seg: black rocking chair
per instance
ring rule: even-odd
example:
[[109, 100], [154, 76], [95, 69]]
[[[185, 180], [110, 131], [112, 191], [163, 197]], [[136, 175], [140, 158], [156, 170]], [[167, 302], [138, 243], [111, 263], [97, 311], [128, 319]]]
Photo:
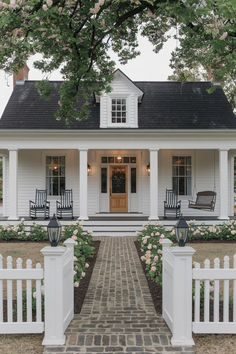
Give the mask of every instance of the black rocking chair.
[[29, 201], [29, 214], [32, 219], [33, 219], [37, 218], [37, 214], [43, 214], [45, 219], [49, 218], [50, 212], [50, 203], [51, 202], [47, 201], [47, 192], [46, 190], [42, 190], [36, 189], [35, 200], [36, 201]]
[[176, 218], [180, 217], [181, 211], [181, 203], [180, 199], [178, 202], [178, 197], [174, 190], [170, 189], [166, 189], [166, 201], [164, 201], [164, 218], [168, 217], [167, 216], [167, 214], [171, 214], [169, 215], [173, 216], [173, 213]]
[[73, 202], [72, 193], [72, 189], [67, 189], [63, 191], [61, 195], [61, 201], [56, 201], [56, 213], [58, 218], [62, 218], [64, 216], [62, 215], [70, 216], [73, 220]]
[[197, 193], [197, 197], [195, 202], [189, 200], [189, 204], [188, 207], [190, 208], [203, 210], [214, 211], [215, 207], [216, 199], [216, 192], [212, 191], [203, 191]]

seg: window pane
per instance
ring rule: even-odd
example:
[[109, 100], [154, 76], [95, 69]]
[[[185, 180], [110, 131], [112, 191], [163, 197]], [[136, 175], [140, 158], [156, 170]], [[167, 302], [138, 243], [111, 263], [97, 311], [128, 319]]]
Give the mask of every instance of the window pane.
[[107, 163], [107, 156], [103, 156], [101, 159], [102, 164], [103, 163]]
[[131, 193], [136, 193], [136, 168], [131, 168]]
[[60, 179], [60, 183], [59, 187], [60, 187], [59, 193], [61, 194], [65, 189], [65, 177], [61, 177]]
[[136, 163], [136, 157], [131, 157], [130, 160], [131, 163]]
[[114, 157], [108, 157], [108, 163], [114, 163]]
[[123, 159], [124, 164], [125, 163], [129, 163], [129, 157], [125, 156]]
[[179, 177], [179, 193], [177, 194], [181, 195], [185, 195], [185, 178], [183, 177]]
[[101, 193], [107, 193], [107, 168], [101, 168]]
[[119, 168], [113, 168], [112, 175], [112, 193], [126, 193], [126, 176], [125, 169]]
[[173, 189], [177, 195], [178, 193], [179, 195], [178, 188], [178, 178], [177, 177], [173, 177]]

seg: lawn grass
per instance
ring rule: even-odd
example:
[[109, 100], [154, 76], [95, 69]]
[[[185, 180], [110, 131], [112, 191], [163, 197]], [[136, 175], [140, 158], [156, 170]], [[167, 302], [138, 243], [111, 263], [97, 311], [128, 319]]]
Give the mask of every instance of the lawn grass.
[[214, 258], [218, 257], [220, 260], [221, 268], [223, 265], [223, 259], [225, 255], [229, 256], [230, 258], [230, 266], [232, 266], [233, 256], [236, 252], [236, 243], [227, 242], [225, 243], [209, 243], [205, 242], [203, 243], [188, 243], [187, 246], [190, 246], [196, 250], [196, 252], [193, 256], [193, 261], [200, 262], [202, 268], [204, 265], [203, 263], [206, 258], [210, 260], [211, 264], [211, 268], [213, 266], [214, 262]]

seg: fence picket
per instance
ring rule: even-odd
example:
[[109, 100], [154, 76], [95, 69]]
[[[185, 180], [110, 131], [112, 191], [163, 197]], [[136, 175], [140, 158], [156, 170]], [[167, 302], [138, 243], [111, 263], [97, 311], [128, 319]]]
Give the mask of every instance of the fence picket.
[[[200, 322], [200, 280], [195, 279], [195, 293], [194, 312], [194, 316], [195, 322]], [[197, 261], [194, 265], [195, 269], [200, 269], [200, 263], [197, 263]]]
[[[42, 314], [41, 297], [41, 280], [36, 280], [36, 322], [41, 322], [42, 320]], [[36, 266], [37, 269], [39, 269], [41, 268], [41, 264], [39, 263], [37, 263]]]
[[[26, 301], [27, 307], [27, 322], [32, 322], [32, 280], [26, 280]], [[26, 267], [27, 269], [31, 269], [32, 267], [32, 261], [31, 259], [27, 259], [26, 263]]]
[[[3, 322], [3, 280], [0, 279], [0, 322]], [[3, 257], [0, 253], [0, 269], [4, 268], [3, 267]]]
[[[209, 316], [210, 312], [209, 305], [210, 299], [209, 295], [210, 287], [210, 281], [208, 280], [204, 280], [204, 322], [209, 322]], [[208, 259], [207, 258], [204, 262], [205, 269], [209, 269], [210, 267], [210, 260]]]
[[[236, 322], [236, 280], [233, 280], [233, 321]], [[236, 268], [236, 253], [233, 258], [233, 266], [235, 270]]]
[[[22, 280], [17, 280], [17, 322], [22, 322]], [[17, 258], [16, 262], [17, 268], [18, 269], [22, 269], [22, 264], [23, 260], [21, 258]]]
[[[219, 322], [219, 280], [214, 280], [214, 322]], [[214, 261], [214, 267], [215, 269], [219, 269], [220, 267], [220, 260], [219, 258], [215, 258]]]
[[[223, 320], [224, 322], [228, 322], [229, 320], [229, 280], [224, 280], [224, 284], [223, 301]], [[224, 269], [229, 269], [229, 258], [230, 257], [226, 256], [224, 258]]]
[[[13, 301], [12, 290], [12, 280], [7, 280], [7, 318], [8, 322], [13, 322], [13, 304], [12, 299]], [[9, 256], [7, 258], [7, 269], [12, 269], [12, 258], [13, 257]]]

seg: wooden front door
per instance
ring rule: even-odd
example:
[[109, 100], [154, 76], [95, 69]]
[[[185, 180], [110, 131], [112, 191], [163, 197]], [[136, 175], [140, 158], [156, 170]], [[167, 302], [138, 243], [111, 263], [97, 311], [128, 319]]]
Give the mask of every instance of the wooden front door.
[[110, 166], [110, 212], [128, 212], [128, 166]]

